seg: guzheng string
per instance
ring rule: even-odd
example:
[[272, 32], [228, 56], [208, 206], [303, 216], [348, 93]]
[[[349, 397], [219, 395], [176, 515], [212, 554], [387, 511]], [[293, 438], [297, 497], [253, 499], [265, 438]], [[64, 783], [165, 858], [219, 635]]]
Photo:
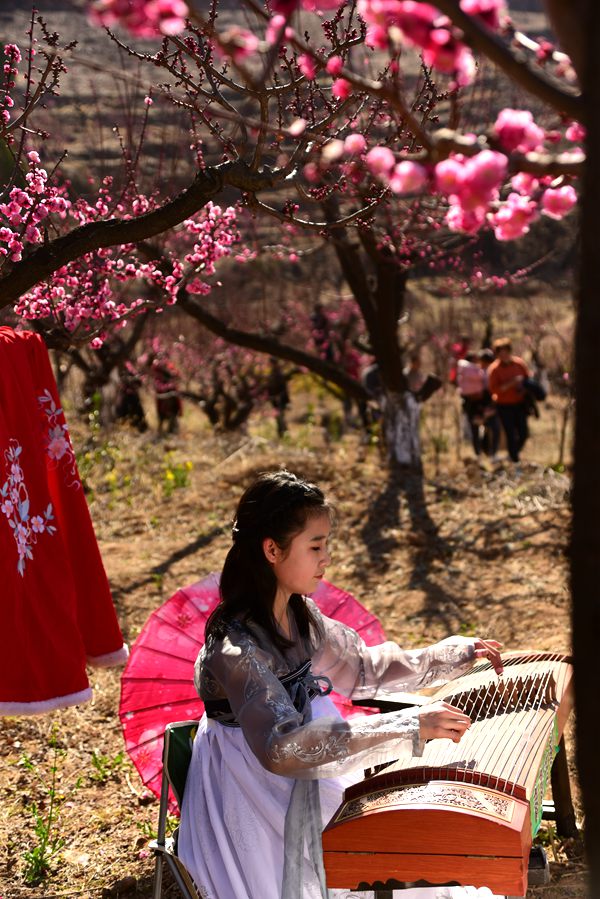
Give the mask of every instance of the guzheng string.
[[[525, 734], [529, 739], [530, 750], [527, 757], [516, 757], [510, 773], [510, 778], [514, 784], [521, 780], [523, 772], [531, 762], [530, 757], [535, 745], [534, 735], [537, 728], [543, 727], [544, 723], [537, 714], [533, 720], [533, 727]], [[548, 667], [541, 677], [537, 698], [537, 702], [534, 712], [536, 713], [540, 711], [550, 697], [549, 692], [552, 682], [556, 665], [554, 665]], [[557, 655], [550, 660], [546, 658], [546, 662], [550, 661], [554, 663], [561, 658]]]
[[[536, 751], [535, 733], [538, 728], [541, 734], [547, 729], [547, 716], [538, 714], [547, 700], [552, 698], [550, 692], [557, 661], [563, 660], [561, 655], [542, 653], [516, 656], [505, 660], [505, 669], [513, 669], [498, 680], [489, 662], [479, 666], [473, 672], [478, 675], [488, 673], [492, 676], [489, 682], [469, 688], [459, 697], [448, 695], [447, 700], [472, 717], [473, 725], [452, 753], [461, 757], [455, 761], [448, 759], [447, 745], [440, 741], [428, 754], [428, 767], [452, 768], [456, 773], [474, 768], [488, 774], [490, 786], [500, 788], [501, 783], [511, 782], [511, 794], [517, 789], [522, 775], [532, 763], [532, 756]], [[493, 725], [494, 713], [498, 713], [502, 729], [500, 735]], [[527, 751], [518, 751], [521, 746]], [[504, 769], [511, 762], [511, 768]]]

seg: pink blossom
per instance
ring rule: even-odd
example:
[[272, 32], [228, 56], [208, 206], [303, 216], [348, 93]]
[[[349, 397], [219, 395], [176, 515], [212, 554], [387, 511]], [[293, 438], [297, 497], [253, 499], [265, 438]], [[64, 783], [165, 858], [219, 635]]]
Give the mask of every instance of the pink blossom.
[[545, 191], [541, 201], [542, 211], [545, 215], [558, 220], [564, 217], [576, 205], [577, 199], [577, 195], [574, 188], [570, 185], [565, 185], [555, 189], [550, 188]]
[[110, 27], [116, 24], [120, 25], [136, 36], [152, 38], [160, 34], [173, 35], [182, 31], [185, 26], [185, 20], [189, 13], [188, 8], [184, 0], [93, 0], [90, 11], [91, 18], [95, 23]]
[[520, 238], [529, 231], [530, 224], [537, 216], [537, 208], [536, 203], [528, 198], [512, 192], [497, 212], [489, 215], [489, 219], [497, 239], [502, 241]]
[[144, 99], [144, 102], [146, 106], [150, 106], [153, 105], [153, 101], [154, 102], [150, 96], [146, 96]]
[[423, 47], [423, 58], [426, 64], [449, 74], [456, 73], [459, 86], [465, 86], [472, 82], [475, 72], [475, 65], [471, 51], [456, 40], [451, 31], [446, 28], [436, 28], [431, 31], [427, 46]]
[[407, 193], [413, 193], [420, 190], [426, 183], [428, 178], [425, 167], [412, 161], [404, 160], [396, 165], [390, 178], [389, 183], [390, 188], [393, 192], [398, 194]]
[[300, 6], [308, 11], [315, 12], [319, 12], [330, 9], [337, 9], [340, 4], [341, 0], [272, 0], [272, 7], [275, 11], [280, 12], [289, 17], [296, 9]]
[[347, 136], [344, 141], [344, 150], [347, 155], [360, 155], [366, 150], [366, 141], [363, 135], [355, 133], [352, 133]]
[[331, 75], [335, 77], [339, 76], [343, 69], [343, 59], [339, 56], [331, 56], [327, 62], [326, 67], [327, 72]]
[[466, 187], [472, 193], [483, 196], [498, 188], [506, 176], [508, 168], [508, 158], [503, 154], [489, 150], [484, 150], [465, 161], [463, 181], [463, 191]]
[[461, 205], [451, 205], [448, 210], [446, 217], [446, 222], [450, 231], [461, 232], [471, 234], [476, 233], [481, 227], [485, 220], [485, 213], [481, 207], [471, 210], [465, 210]]
[[265, 33], [265, 39], [268, 44], [275, 44], [279, 39], [280, 34], [285, 30], [286, 22], [286, 16], [279, 14], [272, 17], [270, 20]]
[[366, 44], [374, 49], [386, 49], [389, 44], [389, 37], [387, 29], [383, 25], [373, 24], [368, 27], [365, 40]]
[[301, 4], [304, 9], [313, 12], [319, 12], [327, 10], [336, 10], [340, 5], [341, 0], [301, 0]]
[[[417, 2], [413, 0], [406, 0], [389, 6], [386, 10], [388, 22], [392, 19], [396, 19], [398, 25], [409, 42], [424, 48], [428, 46], [431, 38], [431, 31], [439, 21], [449, 21], [441, 16], [439, 10], [430, 4]], [[371, 3], [371, 7], [377, 9], [377, 4]]]
[[188, 282], [186, 286], [188, 293], [196, 295], [206, 295], [211, 292], [211, 287], [208, 283], [203, 281], [199, 278], [194, 278]]
[[500, 14], [505, 12], [505, 5], [503, 0], [460, 0], [460, 7], [466, 13], [480, 19], [490, 28], [495, 29], [499, 28], [500, 22]]
[[395, 162], [394, 153], [387, 147], [379, 146], [371, 149], [366, 156], [366, 162], [367, 166], [373, 175], [378, 176], [389, 176], [394, 166]]
[[316, 66], [314, 60], [310, 56], [303, 54], [297, 57], [298, 66], [303, 75], [309, 80], [313, 80], [316, 75]]
[[12, 42], [8, 44], [4, 45], [3, 51], [6, 58], [11, 62], [13, 66], [20, 63], [22, 58], [20, 50], [18, 46]]
[[255, 54], [259, 46], [259, 39], [254, 33], [237, 25], [233, 25], [221, 34], [221, 42], [217, 46], [218, 52], [224, 52], [239, 64], [249, 57]]
[[332, 95], [340, 100], [344, 100], [351, 96], [352, 88], [350, 82], [342, 78], [337, 78], [332, 85]]
[[319, 181], [320, 177], [320, 173], [318, 165], [316, 163], [310, 162], [305, 165], [303, 169], [303, 173], [306, 179], [311, 183], [315, 183]]
[[464, 167], [464, 157], [460, 155], [456, 155], [440, 162], [435, 166], [435, 183], [438, 190], [445, 195], [458, 194], [462, 186]]
[[508, 152], [516, 151], [524, 153], [538, 149], [543, 143], [546, 132], [534, 122], [532, 113], [528, 110], [516, 110], [505, 107], [499, 114], [494, 125], [494, 129], [503, 148]]
[[533, 194], [538, 190], [540, 182], [531, 173], [519, 172], [511, 178], [511, 185], [519, 194], [531, 196]]
[[568, 127], [565, 133], [566, 138], [571, 141], [578, 142], [585, 140], [586, 136], [586, 128], [577, 121], [573, 121]]

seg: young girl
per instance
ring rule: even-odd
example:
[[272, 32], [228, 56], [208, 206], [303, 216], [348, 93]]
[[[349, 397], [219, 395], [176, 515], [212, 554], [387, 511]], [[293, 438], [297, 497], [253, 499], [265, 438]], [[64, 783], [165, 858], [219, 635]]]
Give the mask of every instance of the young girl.
[[[220, 583], [221, 601], [207, 624], [205, 645], [197, 660], [195, 682], [206, 709], [195, 740], [181, 816], [178, 851], [204, 899], [320, 899], [324, 897], [372, 897], [371, 893], [355, 894], [346, 890], [326, 890], [320, 832], [340, 803], [345, 786], [363, 778], [363, 768], [418, 752], [423, 739], [446, 738], [458, 742], [471, 721], [463, 713], [444, 702], [393, 712], [343, 720], [326, 694], [330, 688], [352, 698], [367, 698], [384, 685], [388, 690], [411, 691], [453, 678], [469, 669], [475, 658], [488, 657], [500, 673], [499, 643], [454, 636], [422, 650], [405, 651], [391, 642], [368, 648], [354, 630], [321, 614], [310, 598], [330, 561], [327, 545], [333, 511], [319, 488], [284, 470], [261, 475], [240, 499], [233, 528], [233, 544], [225, 561]], [[488, 889], [429, 888], [397, 892], [401, 899], [492, 896]]]

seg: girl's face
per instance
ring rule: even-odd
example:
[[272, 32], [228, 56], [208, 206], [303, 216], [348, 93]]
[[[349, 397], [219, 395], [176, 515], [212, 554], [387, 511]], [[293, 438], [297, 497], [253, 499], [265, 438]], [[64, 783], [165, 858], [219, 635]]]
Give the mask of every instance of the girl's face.
[[326, 512], [309, 518], [305, 528], [293, 538], [288, 549], [283, 551], [272, 539], [266, 539], [263, 545], [266, 557], [271, 564], [278, 583], [279, 590], [288, 596], [293, 593], [302, 594], [311, 594], [316, 590], [319, 580], [323, 577], [325, 570], [331, 559], [328, 550], [328, 540], [331, 528], [330, 518]]

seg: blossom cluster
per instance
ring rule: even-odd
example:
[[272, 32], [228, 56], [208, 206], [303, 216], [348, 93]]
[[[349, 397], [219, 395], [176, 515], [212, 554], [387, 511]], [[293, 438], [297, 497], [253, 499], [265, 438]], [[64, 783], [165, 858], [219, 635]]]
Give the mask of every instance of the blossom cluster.
[[11, 116], [10, 110], [14, 107], [14, 102], [11, 93], [15, 85], [18, 72], [18, 66], [21, 61], [21, 53], [19, 47], [15, 44], [5, 44], [3, 48], [4, 57], [5, 61], [3, 67], [3, 77], [0, 89], [0, 136], [4, 137], [4, 134], [10, 122]]
[[[93, 335], [92, 346], [99, 347], [107, 335], [97, 329], [113, 324], [124, 326], [126, 317], [139, 312], [152, 303], [157, 311], [176, 302], [178, 290], [184, 278], [191, 278], [190, 290], [207, 294], [211, 289], [209, 282], [198, 278], [200, 272], [204, 280], [214, 274], [216, 262], [231, 251], [232, 246], [238, 239], [235, 208], [222, 208], [209, 203], [197, 215], [185, 221], [166, 242], [163, 259], [158, 262], [143, 260], [132, 244], [96, 249], [57, 269], [48, 282], [41, 282], [21, 297], [15, 307], [16, 313], [26, 319], [55, 318], [70, 332]], [[77, 227], [109, 218], [116, 213], [126, 219], [155, 209], [155, 198], [139, 194], [116, 202], [111, 195], [112, 179], [106, 178], [93, 199], [68, 199], [66, 186], [49, 186], [47, 172], [41, 167], [39, 155], [32, 150], [27, 156], [31, 167], [26, 176], [26, 188], [13, 188], [6, 203], [0, 205], [0, 255], [4, 265], [19, 262], [28, 248], [43, 242], [43, 228]], [[127, 282], [140, 282], [145, 286], [137, 292], [125, 287]]]
[[161, 35], [172, 35], [180, 33], [184, 29], [189, 10], [184, 0], [91, 0], [89, 10], [92, 21], [105, 27], [122, 26], [135, 36], [143, 38], [151, 38]]
[[59, 188], [48, 185], [48, 177], [46, 171], [39, 166], [40, 158], [36, 151], [31, 151], [26, 155], [31, 166], [25, 177], [26, 188], [13, 187], [9, 194], [7, 202], [0, 204], [0, 270], [6, 262], [17, 262], [21, 260], [25, 244], [39, 244], [44, 240], [40, 224], [53, 213], [64, 220], [71, 205]]
[[[338, 163], [344, 174], [357, 184], [369, 175], [396, 195], [412, 195], [425, 191], [446, 197], [448, 204], [446, 223], [450, 230], [474, 234], [487, 222], [499, 240], [513, 240], [526, 234], [532, 222], [542, 214], [557, 219], [564, 217], [577, 202], [575, 187], [561, 180], [554, 182], [551, 177], [534, 178], [520, 171], [509, 180], [509, 154], [515, 152], [521, 154], [543, 150], [547, 134], [534, 121], [530, 111], [505, 109], [498, 115], [493, 131], [501, 150], [482, 149], [469, 155], [456, 153], [434, 165], [407, 159], [398, 161], [393, 150], [385, 145], [368, 148], [366, 138], [360, 133], [351, 133], [344, 139], [331, 140], [323, 147], [320, 160], [305, 167], [304, 174], [309, 182], [318, 183], [323, 171]], [[580, 138], [583, 130], [578, 123], [570, 123], [564, 137]], [[574, 150], [575, 158], [579, 158], [580, 151]]]

